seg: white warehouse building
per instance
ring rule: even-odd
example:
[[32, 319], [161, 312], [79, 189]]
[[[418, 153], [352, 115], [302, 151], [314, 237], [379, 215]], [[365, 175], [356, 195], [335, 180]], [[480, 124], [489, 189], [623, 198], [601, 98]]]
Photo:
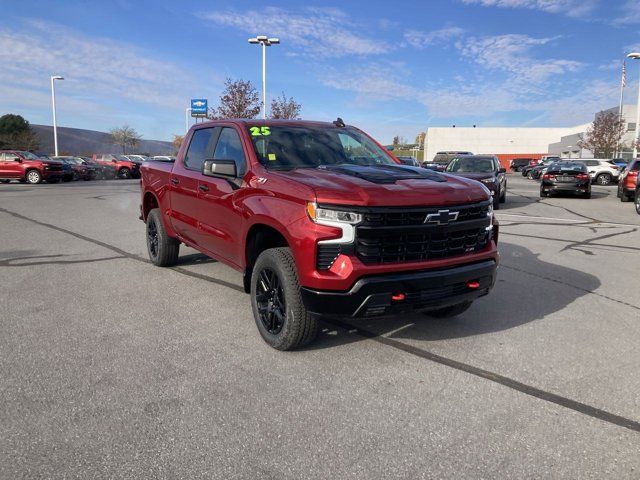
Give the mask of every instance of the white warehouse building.
[[527, 127], [433, 127], [427, 128], [425, 160], [432, 161], [437, 152], [444, 151], [469, 151], [475, 154], [496, 154], [505, 166], [509, 159], [519, 157], [537, 157], [549, 153], [550, 144], [558, 142], [564, 137], [585, 132], [590, 124], [584, 124], [572, 127], [547, 128]]

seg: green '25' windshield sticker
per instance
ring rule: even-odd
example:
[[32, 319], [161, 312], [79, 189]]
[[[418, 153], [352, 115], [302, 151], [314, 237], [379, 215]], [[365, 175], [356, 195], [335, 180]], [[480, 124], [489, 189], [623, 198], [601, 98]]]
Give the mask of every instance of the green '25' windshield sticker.
[[271, 134], [270, 129], [268, 126], [264, 126], [260, 127], [255, 126], [249, 128], [250, 131], [252, 136], [267, 136]]

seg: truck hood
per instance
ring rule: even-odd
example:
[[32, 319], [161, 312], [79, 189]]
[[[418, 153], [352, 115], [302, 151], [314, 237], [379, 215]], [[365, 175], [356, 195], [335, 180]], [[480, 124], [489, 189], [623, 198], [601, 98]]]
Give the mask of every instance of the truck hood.
[[317, 168], [308, 168], [274, 172], [275, 174], [310, 187], [315, 193], [317, 202], [321, 204], [335, 204], [365, 206], [432, 206], [453, 205], [487, 200], [491, 197], [486, 188], [477, 182], [417, 167], [388, 165], [374, 167], [350, 165], [342, 165]]

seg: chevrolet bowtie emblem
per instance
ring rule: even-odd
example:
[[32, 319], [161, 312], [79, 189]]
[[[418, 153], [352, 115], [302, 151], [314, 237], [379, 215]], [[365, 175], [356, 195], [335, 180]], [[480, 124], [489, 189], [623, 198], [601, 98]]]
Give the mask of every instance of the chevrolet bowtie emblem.
[[425, 219], [424, 223], [434, 223], [440, 225], [446, 225], [452, 222], [457, 220], [459, 212], [452, 212], [448, 210], [440, 210], [436, 213], [428, 214]]

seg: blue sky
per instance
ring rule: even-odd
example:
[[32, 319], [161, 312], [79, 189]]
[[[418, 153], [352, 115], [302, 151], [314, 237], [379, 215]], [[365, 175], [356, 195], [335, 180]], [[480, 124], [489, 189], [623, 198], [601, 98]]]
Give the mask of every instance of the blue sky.
[[[214, 105], [226, 77], [247, 79], [260, 89], [261, 49], [245, 41], [258, 33], [281, 38], [282, 44], [268, 49], [268, 95], [274, 96], [284, 92], [303, 104], [303, 119], [332, 120], [339, 116], [387, 143], [397, 133], [410, 139], [429, 126], [457, 125], [500, 126], [568, 126], [590, 121], [597, 110], [618, 104], [621, 61], [627, 51], [640, 48], [640, 0], [550, 0], [352, 1], [307, 3], [290, 1], [132, 1], [64, 2], [2, 0], [0, 10], [0, 113], [20, 113], [33, 123], [51, 124], [49, 74], [61, 74], [67, 79], [57, 84], [58, 121], [63, 126], [104, 130], [127, 123], [150, 139], [168, 139], [184, 131], [184, 112], [190, 98], [205, 97]], [[635, 101], [639, 62], [628, 64], [626, 99]]]

